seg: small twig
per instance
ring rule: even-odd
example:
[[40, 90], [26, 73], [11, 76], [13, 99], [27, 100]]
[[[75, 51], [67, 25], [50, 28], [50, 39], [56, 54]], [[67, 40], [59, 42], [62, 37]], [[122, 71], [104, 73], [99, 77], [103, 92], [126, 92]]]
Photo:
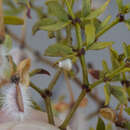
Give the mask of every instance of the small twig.
[[41, 95], [43, 94], [43, 91], [34, 84], [35, 83], [30, 82], [30, 87], [32, 88]]
[[[24, 17], [23, 15], [24, 23], [24, 24], [22, 28], [21, 39], [21, 46], [23, 46], [25, 45], [24, 44], [26, 40], [26, 21], [27, 17], [26, 12], [26, 8], [24, 11]], [[22, 44], [23, 44], [23, 45], [22, 45]]]
[[74, 105], [71, 110], [67, 115], [66, 118], [62, 124], [59, 128], [64, 130], [67, 126], [75, 112], [80, 104], [83, 98], [84, 98], [86, 94], [86, 90], [82, 90], [82, 91]]
[[62, 70], [60, 68], [55, 74], [53, 78], [49, 84], [48, 86], [48, 90], [50, 90], [51, 91], [55, 85], [58, 79], [62, 72]]
[[0, 42], [2, 42], [4, 40], [5, 36], [5, 29], [4, 22], [3, 9], [3, 2], [4, 1], [0, 0]]
[[45, 92], [48, 92], [46, 90], [42, 90], [35, 85], [34, 83], [30, 82], [30, 86], [41, 95], [42, 98], [44, 99], [47, 112], [48, 116], [48, 119], [49, 123], [54, 125], [53, 112], [52, 111], [51, 102], [50, 95], [49, 95]]
[[48, 116], [48, 119], [49, 123], [55, 125], [54, 118], [53, 117], [53, 113], [51, 104], [51, 100], [49, 96], [48, 96], [44, 98], [46, 108]]
[[[93, 100], [94, 101], [100, 106], [103, 102], [104, 101], [99, 98], [99, 97], [92, 93], [89, 93], [88, 96], [90, 96]], [[79, 87], [80, 89], [82, 85], [82, 82], [75, 76], [73, 79], [73, 80]]]

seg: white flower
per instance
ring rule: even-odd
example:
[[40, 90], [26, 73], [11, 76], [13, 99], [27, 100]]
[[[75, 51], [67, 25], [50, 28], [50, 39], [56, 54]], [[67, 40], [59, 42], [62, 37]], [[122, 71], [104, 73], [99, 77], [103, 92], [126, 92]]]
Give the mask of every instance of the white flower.
[[72, 63], [71, 59], [66, 59], [64, 60], [59, 62], [58, 66], [61, 68], [66, 69], [64, 70], [70, 71], [72, 68]]
[[22, 113], [19, 109], [18, 105], [16, 101], [16, 85], [13, 83], [11, 83], [6, 86], [3, 86], [3, 94], [4, 96], [2, 98], [2, 104], [3, 102], [2, 111], [6, 113], [11, 119], [16, 120], [23, 120], [27, 117], [31, 110], [31, 101], [29, 96], [27, 92], [27, 87], [23, 86], [25, 85], [19, 84], [19, 87], [21, 91], [22, 98], [24, 109], [24, 110]]

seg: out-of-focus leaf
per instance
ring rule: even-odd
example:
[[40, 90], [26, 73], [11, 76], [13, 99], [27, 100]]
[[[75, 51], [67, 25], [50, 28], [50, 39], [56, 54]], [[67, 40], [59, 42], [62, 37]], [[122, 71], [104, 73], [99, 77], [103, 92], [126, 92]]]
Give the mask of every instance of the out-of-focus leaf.
[[25, 86], [29, 86], [29, 81], [30, 83], [29, 78], [29, 71], [31, 64], [31, 60], [30, 59], [26, 59], [22, 61], [21, 61], [17, 68], [17, 73], [19, 74], [20, 78], [20, 82], [24, 84]]
[[130, 45], [128, 45], [125, 43], [123, 43], [123, 47], [124, 53], [126, 58], [129, 58], [130, 56]]
[[105, 130], [105, 126], [104, 121], [100, 118], [98, 118], [98, 122], [96, 128], [96, 130]]
[[87, 24], [85, 27], [86, 40], [87, 44], [86, 46], [87, 46], [94, 42], [95, 38], [95, 26], [92, 24]]
[[59, 21], [53, 24], [47, 25], [46, 25], [39, 27], [39, 30], [54, 31], [57, 31], [62, 29], [66, 27], [66, 26], [70, 24], [70, 21], [66, 22], [61, 22]]
[[118, 6], [119, 11], [122, 10], [123, 6], [123, 0], [116, 0], [116, 2]]
[[90, 127], [89, 130], [96, 130], [94, 128]]
[[129, 31], [130, 29], [130, 19], [126, 20], [124, 22], [128, 29]]
[[56, 23], [56, 21], [54, 19], [50, 18], [45, 18], [43, 19], [42, 19], [36, 22], [33, 27], [32, 30], [33, 35], [34, 34], [38, 31], [40, 27], [45, 26], [51, 25]]
[[129, 116], [130, 114], [130, 107], [126, 108], [125, 107], [125, 111]]
[[104, 28], [110, 21], [111, 18], [110, 14], [109, 17], [108, 15], [100, 25], [100, 29]]
[[24, 23], [24, 19], [14, 16], [4, 16], [4, 22], [5, 24], [16, 25], [23, 25]]
[[110, 93], [109, 84], [107, 82], [104, 86], [104, 90], [105, 98], [105, 105], [108, 105], [110, 101], [111, 91]]
[[123, 68], [120, 72], [120, 73], [123, 72], [130, 72], [130, 68], [128, 67]]
[[122, 104], [127, 104], [127, 96], [125, 91], [122, 87], [118, 86], [111, 86], [109, 87], [112, 95]]
[[110, 108], [101, 108], [100, 110], [100, 114], [106, 119], [111, 121], [115, 121], [116, 117], [116, 115], [115, 111]]
[[128, 130], [130, 130], [130, 122], [128, 121], [126, 122], [125, 123], [125, 128]]
[[89, 15], [89, 14], [91, 10], [91, 0], [82, 0], [82, 16], [85, 17], [88, 15]]
[[115, 43], [113, 42], [95, 42], [95, 43], [87, 49], [92, 50], [100, 50], [108, 47], [112, 45], [113, 44]]
[[109, 72], [109, 69], [106, 61], [104, 59], [102, 62], [103, 71], [105, 72]]
[[50, 74], [47, 70], [40, 68], [38, 69], [33, 70], [30, 74], [30, 77], [40, 74], [43, 74], [50, 75]]
[[4, 15], [8, 16], [12, 16], [15, 15], [16, 16], [21, 13], [23, 9], [19, 7], [20, 8], [16, 8], [6, 9], [4, 11]]
[[12, 40], [10, 36], [8, 35], [6, 35], [5, 38], [3, 45], [6, 46], [4, 47], [8, 49], [8, 52], [12, 47]]
[[96, 18], [97, 17], [103, 13], [108, 5], [110, 1], [111, 0], [107, 0], [102, 6], [89, 14], [89, 15], [85, 18], [89, 20], [90, 19]]
[[113, 71], [115, 69], [119, 66], [118, 58], [119, 58], [118, 54], [111, 46], [110, 51], [110, 55], [112, 66]]
[[130, 99], [130, 87], [129, 87], [127, 88], [126, 89], [127, 93]]
[[112, 127], [112, 123], [110, 121], [106, 126], [105, 130], [113, 130]]
[[30, 1], [28, 0], [12, 0], [17, 3], [23, 3], [25, 4]]
[[96, 33], [100, 30], [101, 22], [99, 19], [95, 18], [94, 20], [93, 18], [93, 23], [95, 27], [96, 31]]
[[123, 8], [123, 13], [125, 14], [130, 12], [130, 3], [126, 4]]
[[48, 10], [49, 14], [50, 14], [57, 17], [59, 20], [64, 21], [68, 21], [68, 15], [66, 11], [64, 9], [58, 2], [59, 1], [54, 0], [50, 0], [46, 2], [47, 7], [48, 5]]
[[71, 48], [67, 46], [56, 43], [56, 44], [51, 45], [46, 49], [44, 54], [45, 56], [49, 56], [56, 57], [69, 55], [73, 54], [72, 48]]

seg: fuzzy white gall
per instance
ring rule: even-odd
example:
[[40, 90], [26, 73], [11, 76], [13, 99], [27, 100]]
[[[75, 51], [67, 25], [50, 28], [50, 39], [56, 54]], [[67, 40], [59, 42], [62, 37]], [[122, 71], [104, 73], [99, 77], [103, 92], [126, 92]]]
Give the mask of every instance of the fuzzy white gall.
[[66, 59], [64, 60], [59, 62], [58, 66], [60, 67], [58, 68], [61, 68], [65, 70], [70, 71], [72, 68], [72, 63], [71, 59]]
[[16, 94], [17, 96], [16, 89], [16, 85], [12, 83], [8, 84], [8, 85], [3, 87], [4, 89], [3, 88], [3, 93], [4, 97], [3, 95], [2, 100], [3, 105], [2, 106], [2, 111], [4, 111], [6, 115], [7, 115], [13, 120], [23, 120], [27, 118], [31, 110], [31, 100], [29, 96], [27, 91], [27, 87], [23, 86], [25, 85], [19, 84], [20, 91], [21, 89], [21, 93], [24, 109], [24, 111], [23, 112], [19, 110], [19, 109], [16, 99]]

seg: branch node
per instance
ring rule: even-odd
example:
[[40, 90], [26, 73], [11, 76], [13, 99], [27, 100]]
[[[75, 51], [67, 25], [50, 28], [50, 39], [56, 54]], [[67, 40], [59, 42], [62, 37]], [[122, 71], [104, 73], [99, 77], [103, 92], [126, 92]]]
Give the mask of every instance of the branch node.
[[68, 15], [69, 20], [71, 20], [73, 25], [75, 25], [77, 23], [81, 23], [81, 22], [80, 18], [76, 17], [74, 20], [72, 17], [73, 16]]
[[82, 87], [82, 89], [86, 90], [86, 93], [90, 92], [91, 90], [88, 85], [84, 84], [80, 87]]
[[120, 13], [116, 16], [119, 18], [119, 22], [123, 22], [125, 20], [125, 16], [122, 14]]
[[44, 98], [49, 97], [53, 96], [52, 95], [52, 93], [49, 89], [45, 89], [42, 94], [41, 96]]

